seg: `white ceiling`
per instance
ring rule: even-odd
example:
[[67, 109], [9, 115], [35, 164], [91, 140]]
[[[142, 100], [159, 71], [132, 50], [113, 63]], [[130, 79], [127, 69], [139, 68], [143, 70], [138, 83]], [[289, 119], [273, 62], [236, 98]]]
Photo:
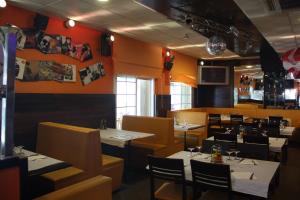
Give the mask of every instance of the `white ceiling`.
[[[8, 0], [11, 4], [44, 14], [55, 15], [64, 18], [70, 18], [82, 23], [100, 30], [106, 29], [132, 38], [151, 43], [164, 47], [168, 47], [184, 54], [203, 59], [234, 58], [240, 57], [227, 49], [221, 57], [214, 57], [208, 54], [205, 48], [205, 43], [208, 39], [188, 28], [181, 25], [176, 22], [169, 19], [165, 16], [151, 9], [145, 7], [131, 0], [110, 0], [107, 2], [101, 2], [98, 0]], [[188, 39], [184, 39], [185, 34], [188, 34]]]
[[271, 11], [267, 5], [265, 0], [234, 0], [250, 19], [258, 29], [278, 53], [283, 53], [287, 51], [300, 45], [300, 9], [281, 10]]

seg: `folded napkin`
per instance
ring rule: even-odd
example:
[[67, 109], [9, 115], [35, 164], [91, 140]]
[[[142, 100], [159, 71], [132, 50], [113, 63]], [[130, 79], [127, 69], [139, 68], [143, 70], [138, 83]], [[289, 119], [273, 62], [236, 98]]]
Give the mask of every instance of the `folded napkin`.
[[254, 173], [252, 172], [235, 172], [235, 171], [231, 173], [232, 177], [236, 179], [247, 179], [251, 180], [253, 176]]
[[45, 159], [46, 157], [47, 156], [39, 155], [32, 155], [34, 156], [29, 156], [28, 159], [30, 161], [32, 161], [40, 159]]
[[258, 161], [250, 159], [245, 159], [241, 161], [240, 164], [247, 165], [258, 165]]

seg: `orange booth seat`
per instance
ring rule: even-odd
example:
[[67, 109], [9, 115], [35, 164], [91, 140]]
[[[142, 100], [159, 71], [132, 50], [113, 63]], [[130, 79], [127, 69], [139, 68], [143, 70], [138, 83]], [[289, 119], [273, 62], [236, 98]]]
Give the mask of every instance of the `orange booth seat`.
[[178, 140], [174, 138], [174, 132], [173, 119], [169, 118], [154, 117], [136, 116], [123, 116], [122, 123], [122, 130], [134, 131], [139, 132], [150, 133], [154, 134], [154, 136], [146, 138], [134, 140], [131, 145], [142, 148], [149, 149], [153, 155], [157, 156], [164, 157], [168, 156], [176, 152], [183, 150], [183, 143]]
[[34, 200], [112, 200], [112, 182], [111, 178], [104, 176], [99, 175], [99, 176], [94, 177], [63, 188], [53, 192], [47, 194], [37, 198]]
[[123, 168], [124, 164], [123, 159], [102, 154], [99, 130], [50, 122], [43, 122], [38, 125], [37, 144], [36, 152], [67, 162], [73, 166], [41, 175], [43, 178], [52, 183], [55, 190], [98, 175], [104, 175], [112, 178], [112, 189], [115, 190], [119, 188], [122, 182]]
[[[186, 135], [187, 145], [190, 146], [194, 147], [202, 144], [202, 140], [206, 138], [207, 134], [207, 121], [208, 117], [206, 112], [198, 112], [186, 111], [182, 110], [184, 111], [169, 111], [167, 115], [169, 117], [176, 120], [176, 123], [181, 124], [185, 123], [186, 121], [189, 125], [190, 124], [204, 125], [206, 127], [203, 127], [192, 130], [187, 131]], [[184, 132], [182, 131], [176, 131], [175, 129], [174, 133], [175, 137], [183, 141], [184, 136]]]

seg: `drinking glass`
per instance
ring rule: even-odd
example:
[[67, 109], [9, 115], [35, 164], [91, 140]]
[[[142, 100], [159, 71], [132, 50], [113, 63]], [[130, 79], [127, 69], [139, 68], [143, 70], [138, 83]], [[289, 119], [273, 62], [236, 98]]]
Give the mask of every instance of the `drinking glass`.
[[189, 147], [188, 149], [190, 152], [190, 156], [192, 159], [193, 155], [193, 152], [194, 148], [193, 147]]
[[227, 160], [231, 160], [231, 154], [234, 152], [232, 150], [228, 150], [225, 152], [229, 155], [228, 156]]
[[202, 146], [196, 146], [197, 150], [198, 150], [198, 154], [201, 155]]
[[241, 152], [239, 150], [235, 150], [234, 152], [235, 156], [235, 160], [240, 160], [240, 158], [238, 158], [238, 154]]

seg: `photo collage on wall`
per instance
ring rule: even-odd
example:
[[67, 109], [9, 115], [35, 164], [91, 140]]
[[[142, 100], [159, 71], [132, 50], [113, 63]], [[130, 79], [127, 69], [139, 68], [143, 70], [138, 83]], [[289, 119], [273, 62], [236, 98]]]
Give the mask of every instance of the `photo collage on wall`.
[[76, 82], [76, 67], [75, 65], [67, 64], [61, 64], [51, 61], [27, 61], [21, 58], [16, 58], [16, 77], [18, 80], [27, 81], [48, 81], [53, 80], [61, 82]]
[[83, 85], [86, 85], [96, 80], [101, 78], [101, 77], [105, 75], [104, 67], [102, 63], [97, 63], [95, 64], [94, 64], [82, 69], [79, 71], [81, 80]]
[[36, 49], [43, 53], [48, 54], [61, 54], [69, 56], [82, 62], [89, 60], [93, 58], [92, 53], [91, 46], [87, 43], [77, 43], [73, 41], [71, 37], [64, 36], [57, 34], [48, 34], [42, 31], [37, 31], [33, 29], [21, 29], [17, 27], [13, 26], [14, 27], [6, 26], [0, 26], [0, 42], [5, 43], [5, 34], [9, 32], [15, 32], [17, 36], [17, 49]]

